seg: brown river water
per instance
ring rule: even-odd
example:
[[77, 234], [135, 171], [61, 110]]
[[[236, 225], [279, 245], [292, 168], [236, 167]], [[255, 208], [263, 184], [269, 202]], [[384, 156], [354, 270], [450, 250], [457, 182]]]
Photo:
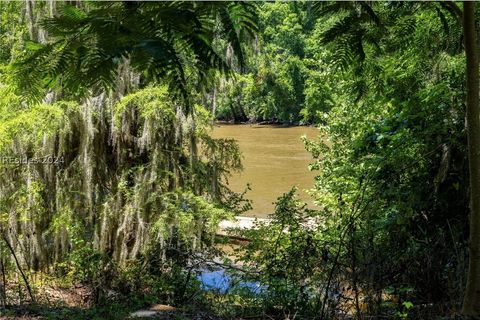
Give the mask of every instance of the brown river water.
[[244, 214], [248, 216], [265, 217], [274, 212], [274, 203], [279, 196], [288, 191], [294, 186], [298, 187], [298, 197], [313, 206], [312, 200], [305, 191], [313, 187], [315, 172], [308, 171], [308, 166], [313, 160], [310, 154], [306, 151], [300, 136], [304, 135], [311, 139], [316, 139], [319, 131], [315, 128], [301, 126], [289, 127], [266, 125], [244, 125], [216, 124], [211, 135], [215, 138], [233, 138], [237, 141], [242, 152], [244, 170], [240, 173], [235, 173], [229, 180], [230, 187], [237, 192], [243, 191], [249, 182], [251, 189], [245, 196], [252, 201], [253, 209]]

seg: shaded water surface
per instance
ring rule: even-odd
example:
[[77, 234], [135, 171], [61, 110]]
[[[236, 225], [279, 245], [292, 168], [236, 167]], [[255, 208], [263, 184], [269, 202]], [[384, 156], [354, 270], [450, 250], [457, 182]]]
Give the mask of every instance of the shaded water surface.
[[316, 138], [318, 133], [317, 129], [313, 127], [290, 127], [263, 125], [225, 125], [221, 124], [214, 127], [212, 134], [214, 138], [232, 138], [237, 140], [243, 155], [243, 161], [244, 171], [233, 175], [229, 180], [230, 187], [237, 192], [244, 190], [248, 182], [253, 189], [247, 193], [247, 197], [253, 201], [253, 209], [245, 214], [251, 216], [264, 217], [273, 212], [274, 208], [273, 202], [280, 196], [291, 189], [295, 184], [299, 189], [299, 197], [310, 203], [310, 198], [304, 190], [312, 188], [314, 179], [315, 173], [308, 170], [308, 166], [312, 161], [312, 157], [305, 149], [301, 136], [305, 135], [310, 138]]

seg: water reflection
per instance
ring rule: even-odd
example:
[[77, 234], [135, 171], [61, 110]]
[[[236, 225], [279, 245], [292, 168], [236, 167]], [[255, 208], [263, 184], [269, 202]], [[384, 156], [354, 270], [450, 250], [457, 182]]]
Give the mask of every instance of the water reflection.
[[252, 294], [257, 294], [261, 293], [263, 289], [260, 283], [256, 282], [241, 281], [230, 274], [224, 269], [209, 270], [201, 270], [197, 278], [200, 281], [202, 289], [207, 291], [211, 290], [223, 294], [227, 293], [230, 289], [239, 288], [249, 290]]

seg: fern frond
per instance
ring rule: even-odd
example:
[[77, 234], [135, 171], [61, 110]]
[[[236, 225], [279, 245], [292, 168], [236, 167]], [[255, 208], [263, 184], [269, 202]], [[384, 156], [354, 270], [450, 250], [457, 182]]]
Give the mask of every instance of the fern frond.
[[196, 86], [207, 83], [206, 79], [214, 69], [227, 75], [232, 66], [227, 64], [225, 57], [216, 50], [213, 44], [215, 34], [216, 22], [220, 21], [225, 31], [225, 39], [232, 44], [238, 63], [243, 66], [244, 56], [241, 44], [244, 34], [250, 34], [256, 31], [256, 21], [255, 6], [251, 4], [231, 2], [192, 2], [176, 1], [172, 2], [123, 2], [95, 3], [89, 12], [72, 6], [66, 6], [61, 9], [59, 16], [45, 20], [41, 23], [50, 36], [51, 42], [44, 46], [28, 45], [29, 52], [17, 67], [17, 73], [22, 87], [36, 88], [28, 91], [38, 96], [42, 94], [41, 88], [50, 87], [64, 92], [77, 94], [91, 90], [109, 90], [115, 82], [119, 64], [127, 58], [133, 67], [144, 74], [147, 80], [160, 81], [169, 84], [171, 91], [176, 93], [181, 100], [188, 101], [191, 81], [186, 75], [187, 71], [195, 74]]

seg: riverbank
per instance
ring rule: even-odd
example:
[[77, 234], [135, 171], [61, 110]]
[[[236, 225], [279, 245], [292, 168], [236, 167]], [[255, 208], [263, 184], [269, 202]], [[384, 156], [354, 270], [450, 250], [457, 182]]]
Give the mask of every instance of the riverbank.
[[[233, 264], [225, 264], [222, 257], [228, 257], [233, 258], [237, 241], [219, 240], [218, 250], [224, 252], [221, 257], [212, 259], [200, 254], [194, 257], [189, 266], [182, 271], [184, 277], [179, 277], [177, 286], [186, 286], [182, 298], [178, 299], [169, 291], [178, 289], [164, 284], [160, 277], [146, 286], [141, 286], [127, 293], [117, 290], [109, 290], [106, 296], [100, 300], [96, 299], [97, 289], [94, 284], [90, 285], [44, 274], [40, 272], [29, 274], [29, 278], [34, 290], [34, 301], [30, 300], [22, 283], [13, 278], [8, 279], [7, 296], [12, 297], [17, 295], [18, 299], [9, 301], [4, 305], [0, 305], [0, 319], [10, 319], [35, 320], [46, 319], [50, 320], [71, 319], [148, 319], [223, 320], [232, 319], [231, 314], [246, 315], [250, 318], [255, 319], [255, 312], [249, 310], [249, 305], [239, 305], [231, 300], [230, 288], [240, 288], [258, 290], [258, 284], [245, 282], [239, 284], [231, 270], [238, 272], [243, 267]], [[118, 280], [126, 275], [117, 274]], [[156, 286], [163, 291], [157, 292]], [[163, 296], [172, 296], [167, 299]]]
[[303, 124], [299, 122], [283, 122], [274, 120], [258, 121], [242, 121], [240, 122], [232, 120], [214, 120], [213, 124], [216, 125], [248, 125], [269, 126], [292, 127], [310, 127], [314, 128], [317, 126], [313, 123]]

